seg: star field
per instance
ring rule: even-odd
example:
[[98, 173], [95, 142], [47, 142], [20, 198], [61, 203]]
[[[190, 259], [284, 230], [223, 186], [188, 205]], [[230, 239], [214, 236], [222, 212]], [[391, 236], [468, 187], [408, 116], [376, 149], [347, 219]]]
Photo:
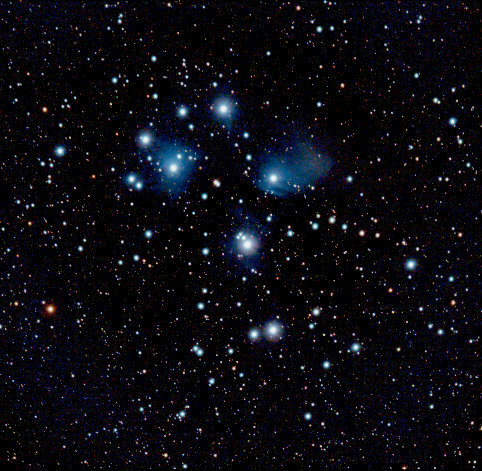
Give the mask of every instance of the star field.
[[482, 456], [480, 405], [481, 260], [480, 111], [479, 7], [469, 2], [317, 2], [218, 3], [113, 3], [7, 2], [0, 8], [3, 105], [0, 109], [2, 143], [0, 227], [0, 395], [1, 464], [12, 469], [172, 469], [477, 470]]

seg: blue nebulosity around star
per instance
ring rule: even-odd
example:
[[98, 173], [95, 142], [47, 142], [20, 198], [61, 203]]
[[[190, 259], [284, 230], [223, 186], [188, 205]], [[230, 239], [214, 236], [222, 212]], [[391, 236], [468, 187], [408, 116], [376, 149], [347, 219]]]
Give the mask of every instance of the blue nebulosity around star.
[[7, 469], [233, 469], [356, 469], [478, 470], [480, 455], [479, 375], [477, 364], [480, 348], [480, 213], [478, 37], [480, 15], [474, 2], [297, 2], [162, 2], [137, 4], [119, 3], [3, 2], [0, 48], [4, 62], [0, 76], [2, 133], [0, 245], [1, 444], [0, 462]]

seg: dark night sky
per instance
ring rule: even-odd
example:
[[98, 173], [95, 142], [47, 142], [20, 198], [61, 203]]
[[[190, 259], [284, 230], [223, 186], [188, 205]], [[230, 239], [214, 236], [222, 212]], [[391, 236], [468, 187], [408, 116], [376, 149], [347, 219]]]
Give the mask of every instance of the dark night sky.
[[474, 2], [273, 2], [90, 2], [2, 2], [0, 9], [0, 302], [0, 463], [19, 469], [233, 469], [350, 469], [403, 470], [477, 469], [482, 443], [480, 412], [481, 251], [480, 126], [480, 11]]

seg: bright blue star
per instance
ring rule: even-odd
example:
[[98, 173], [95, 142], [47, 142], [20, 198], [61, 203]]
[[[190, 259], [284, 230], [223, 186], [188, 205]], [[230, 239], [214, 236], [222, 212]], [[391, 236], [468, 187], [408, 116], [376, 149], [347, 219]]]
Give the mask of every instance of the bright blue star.
[[194, 164], [197, 159], [196, 153], [175, 142], [163, 141], [157, 140], [155, 148], [146, 159], [152, 166], [157, 173], [157, 182], [159, 185], [159, 189], [169, 194], [174, 197], [179, 196], [187, 187], [189, 182], [189, 178], [194, 168]]
[[411, 258], [405, 262], [405, 268], [410, 271], [412, 271], [416, 269], [418, 265], [418, 263], [415, 259]]
[[243, 232], [239, 232], [236, 236], [237, 248], [239, 255], [243, 256], [250, 256], [255, 254], [257, 250], [259, 244], [257, 239], [252, 235], [248, 233]]
[[189, 113], [189, 109], [185, 106], [180, 106], [177, 111], [178, 116], [181, 118], [185, 118], [187, 117]]
[[260, 333], [258, 329], [256, 328], [254, 328], [250, 330], [248, 335], [250, 339], [254, 341], [255, 340], [259, 339], [260, 335]]
[[235, 107], [235, 103], [231, 99], [227, 98], [218, 98], [212, 107], [218, 120], [225, 125], [234, 115]]
[[324, 177], [330, 172], [332, 165], [331, 160], [325, 155], [316, 151], [311, 143], [301, 141], [295, 144], [287, 143], [283, 146], [279, 146], [279, 151], [273, 154], [261, 158], [262, 162], [258, 171], [258, 186], [260, 190], [278, 197], [284, 197], [294, 193], [303, 192], [310, 188], [320, 179]]
[[148, 132], [144, 132], [140, 134], [138, 140], [139, 142], [142, 147], [146, 147], [152, 144], [153, 140], [153, 139], [152, 135]]
[[60, 157], [64, 156], [66, 152], [66, 148], [63, 146], [59, 146], [55, 148], [55, 154], [59, 157]]
[[355, 353], [359, 352], [361, 348], [361, 347], [360, 343], [356, 342], [351, 345], [350, 350]]
[[286, 165], [273, 163], [262, 165], [261, 169], [259, 183], [259, 187], [261, 190], [276, 196], [283, 196], [292, 191], [291, 184], [291, 173]]
[[270, 321], [265, 325], [264, 330], [264, 335], [267, 340], [272, 341], [277, 341], [281, 339], [282, 337], [283, 332], [283, 328], [281, 324], [277, 321]]

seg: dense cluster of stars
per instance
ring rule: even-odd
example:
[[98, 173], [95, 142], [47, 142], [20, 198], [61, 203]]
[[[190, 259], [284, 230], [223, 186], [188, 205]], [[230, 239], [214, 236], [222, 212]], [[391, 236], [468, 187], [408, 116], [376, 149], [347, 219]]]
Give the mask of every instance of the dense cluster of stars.
[[5, 151], [0, 167], [4, 179], [0, 217], [1, 344], [3, 353], [0, 463], [24, 469], [232, 469], [354, 469], [477, 469], [481, 451], [478, 413], [480, 325], [479, 195], [477, 79], [477, 8], [466, 4], [349, 3], [327, 1], [252, 5], [163, 3], [139, 6], [122, 3], [63, 5], [11, 3], [2, 7], [4, 71], [0, 79], [6, 105], [0, 114]]

